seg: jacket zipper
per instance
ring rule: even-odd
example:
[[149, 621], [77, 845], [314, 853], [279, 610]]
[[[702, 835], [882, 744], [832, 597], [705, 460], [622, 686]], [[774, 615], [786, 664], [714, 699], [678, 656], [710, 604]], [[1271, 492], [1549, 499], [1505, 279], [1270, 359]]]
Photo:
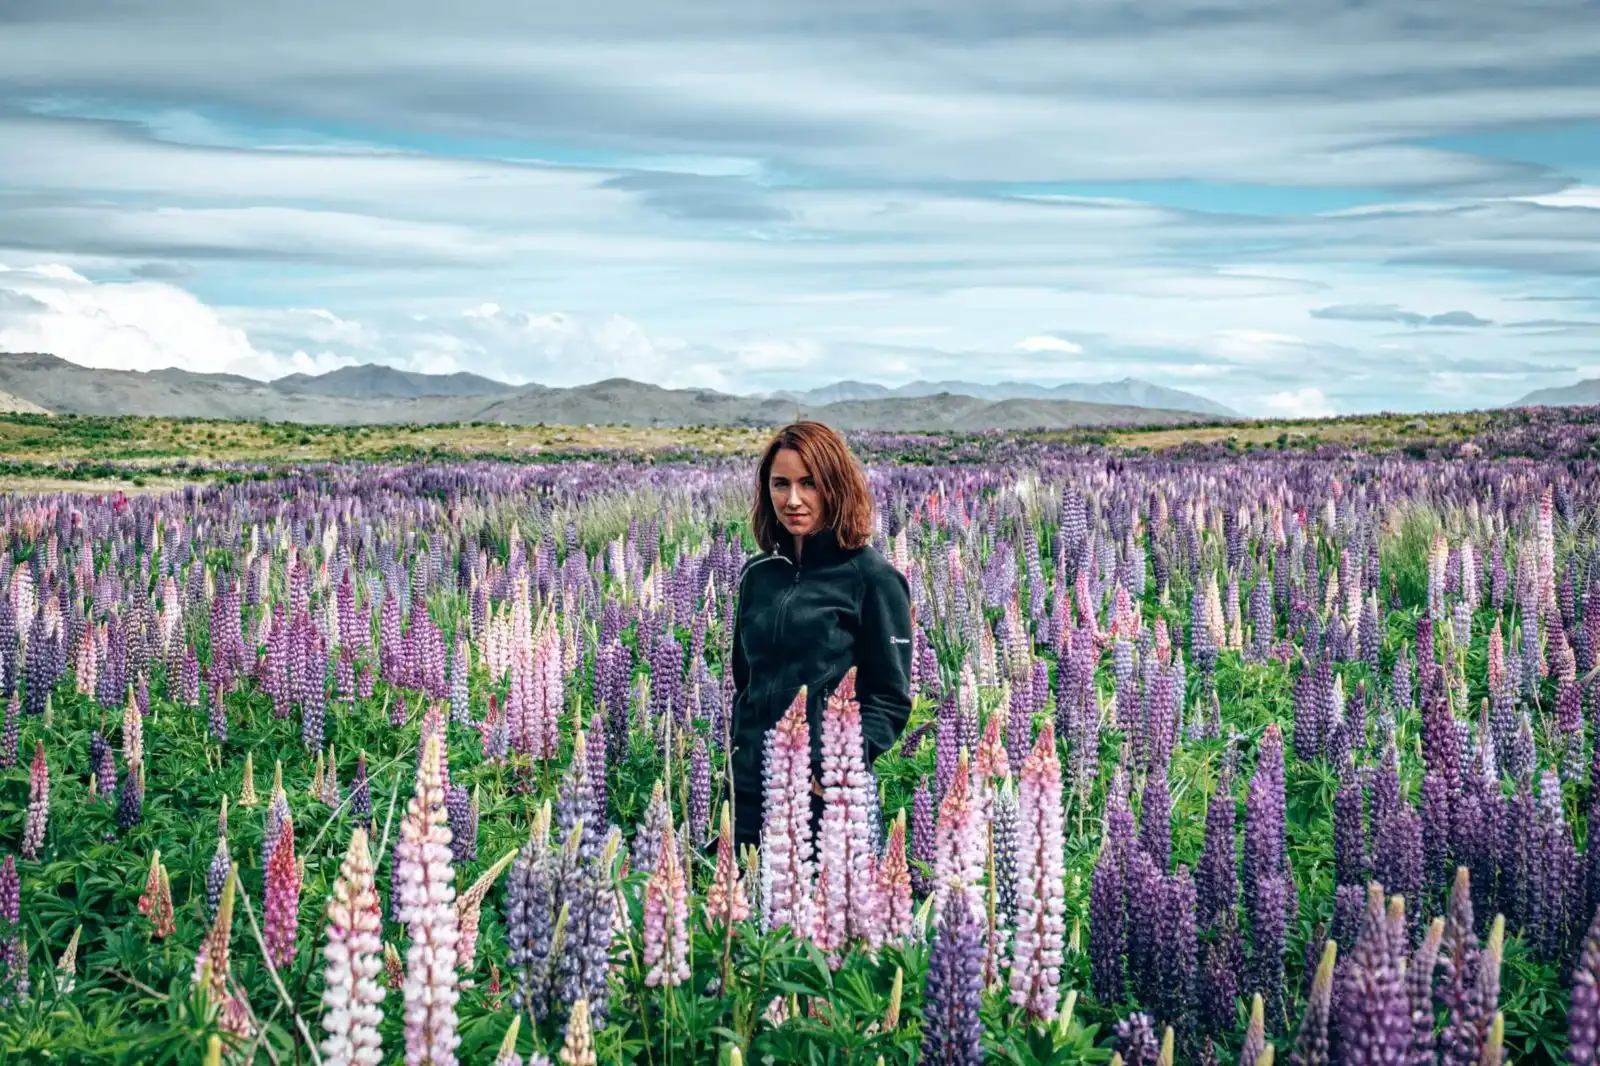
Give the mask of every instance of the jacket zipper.
[[791, 601], [801, 579], [802, 569], [798, 563], [791, 563], [795, 571], [793, 580], [781, 599], [778, 613], [777, 638], [777, 645], [781, 647]]

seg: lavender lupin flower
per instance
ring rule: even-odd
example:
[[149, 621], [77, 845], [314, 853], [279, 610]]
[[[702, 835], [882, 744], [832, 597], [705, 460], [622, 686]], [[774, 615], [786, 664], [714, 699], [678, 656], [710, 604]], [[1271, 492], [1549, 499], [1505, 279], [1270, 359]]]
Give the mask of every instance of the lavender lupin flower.
[[809, 729], [806, 720], [806, 693], [802, 687], [777, 725], [768, 733], [765, 765], [764, 818], [761, 847], [763, 927], [770, 930], [786, 924], [797, 930], [808, 930], [813, 926], [813, 840], [811, 812]]
[[875, 948], [883, 936], [883, 907], [875, 870], [875, 822], [878, 816], [878, 799], [865, 763], [861, 729], [861, 711], [854, 697], [854, 672], [853, 668], [825, 703], [822, 726], [822, 781], [824, 806], [819, 837], [819, 861], [829, 867], [827, 946], [838, 951], [850, 938], [861, 938]]
[[1060, 970], [1064, 960], [1064, 829], [1062, 819], [1062, 784], [1053, 728], [1047, 721], [1041, 729], [1032, 751], [1023, 764], [1017, 810], [1026, 813], [1021, 822], [1017, 853], [1017, 929], [1010, 977], [1011, 1003], [1025, 1008], [1031, 1017], [1048, 1021], [1055, 1017], [1059, 999]]

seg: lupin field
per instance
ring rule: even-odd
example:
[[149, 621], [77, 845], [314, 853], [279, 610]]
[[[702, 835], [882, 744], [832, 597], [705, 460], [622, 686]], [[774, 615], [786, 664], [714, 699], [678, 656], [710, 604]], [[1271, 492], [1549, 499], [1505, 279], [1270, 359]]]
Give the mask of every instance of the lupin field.
[[278, 464], [141, 494], [13, 491], [0, 498], [0, 1059], [28, 1063], [530, 1064], [1159, 1064], [1497, 1066], [1504, 1061], [1596, 1063], [1600, 1035], [1600, 851], [1589, 834], [1600, 799], [1600, 473], [1592, 460], [1505, 456], [1488, 447], [1426, 457], [1351, 449], [1124, 455], [1093, 443], [924, 440], [854, 435], [877, 499], [877, 547], [909, 578], [914, 612], [914, 716], [899, 742], [868, 770], [850, 684], [833, 693], [822, 720], [824, 815], [813, 823], [804, 700], [768, 735], [762, 847], [734, 849], [724, 757], [733, 685], [727, 663], [755, 472], [748, 455]]

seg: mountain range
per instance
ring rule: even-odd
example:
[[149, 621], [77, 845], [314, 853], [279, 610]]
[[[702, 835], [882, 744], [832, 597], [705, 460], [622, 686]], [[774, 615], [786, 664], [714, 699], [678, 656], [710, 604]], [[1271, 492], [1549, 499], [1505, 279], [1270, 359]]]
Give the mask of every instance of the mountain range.
[[1195, 412], [1226, 418], [1239, 418], [1239, 413], [1223, 405], [1194, 394], [1159, 386], [1132, 378], [1110, 383], [1069, 383], [1049, 386], [1026, 382], [1007, 381], [996, 384], [981, 384], [963, 381], [916, 381], [895, 387], [851, 381], [843, 381], [802, 392], [780, 391], [769, 395], [808, 404], [825, 404], [843, 401], [867, 401], [898, 398], [923, 398], [946, 394], [996, 401], [1025, 399], [1051, 401], [1059, 400]]
[[1508, 406], [1513, 407], [1556, 406], [1579, 406], [1600, 405], [1600, 379], [1586, 379], [1567, 386], [1556, 387], [1534, 390]]
[[193, 417], [331, 424], [494, 422], [513, 424], [624, 424], [640, 426], [776, 426], [799, 417], [818, 418], [838, 428], [895, 431], [959, 431], [1049, 429], [1107, 425], [1189, 424], [1236, 416], [1226, 408], [1197, 396], [1131, 379], [1111, 384], [1042, 386], [1025, 383], [916, 382], [895, 388], [846, 381], [807, 391], [744, 396], [703, 389], [669, 389], [617, 377], [576, 387], [517, 386], [469, 373], [432, 376], [374, 364], [346, 367], [319, 375], [296, 374], [266, 382], [237, 375], [181, 370], [130, 371], [89, 368], [43, 353], [0, 353], [0, 405], [64, 414]]

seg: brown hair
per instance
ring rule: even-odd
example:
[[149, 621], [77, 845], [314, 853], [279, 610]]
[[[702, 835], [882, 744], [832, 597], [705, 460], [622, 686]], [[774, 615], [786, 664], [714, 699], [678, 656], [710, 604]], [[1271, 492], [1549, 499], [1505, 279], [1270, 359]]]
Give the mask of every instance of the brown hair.
[[840, 435], [821, 422], [807, 420], [793, 423], [778, 431], [765, 448], [758, 468], [756, 494], [752, 510], [752, 530], [760, 550], [771, 552], [778, 550], [781, 528], [771, 500], [769, 477], [777, 452], [786, 448], [796, 451], [816, 482], [825, 511], [824, 526], [832, 530], [840, 546], [847, 549], [861, 548], [870, 541], [873, 531], [873, 497], [862, 468]]

